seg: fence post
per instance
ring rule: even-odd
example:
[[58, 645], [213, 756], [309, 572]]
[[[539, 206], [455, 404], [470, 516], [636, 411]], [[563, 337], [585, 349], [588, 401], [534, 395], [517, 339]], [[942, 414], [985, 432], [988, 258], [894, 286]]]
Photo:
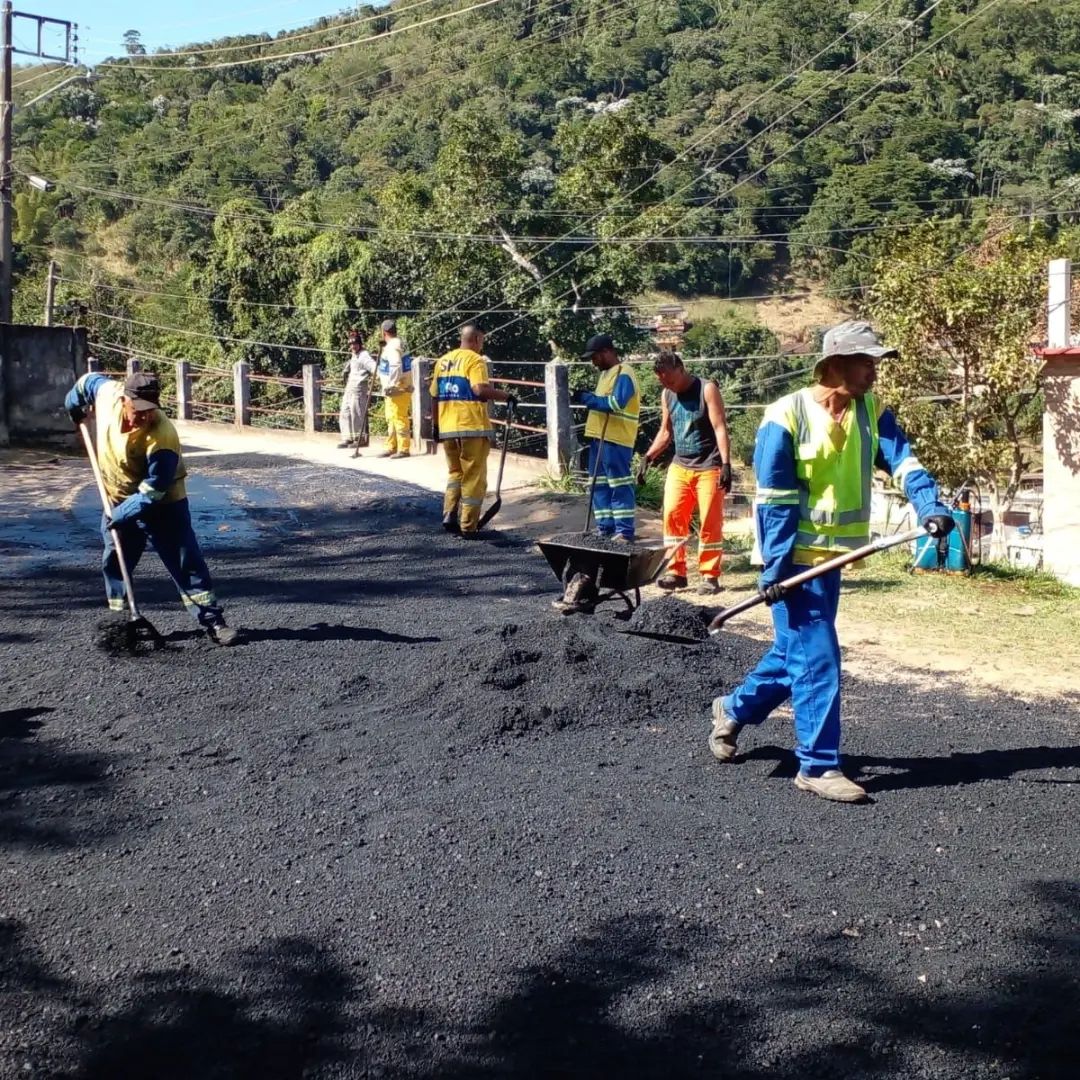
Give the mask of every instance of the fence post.
[[101, 372], [103, 369], [103, 362], [101, 359], [91, 356], [87, 357], [87, 372]]
[[129, 356], [127, 360], [126, 369], [129, 376], [141, 371], [141, 362], [137, 359], [131, 356]]
[[176, 362], [175, 369], [176, 393], [176, 411], [177, 419], [184, 420], [192, 420], [192, 380], [190, 362], [182, 360]]
[[558, 361], [553, 361], [545, 364], [545, 388], [548, 468], [551, 475], [557, 477], [564, 475], [571, 467], [572, 447], [572, 414], [570, 405], [569, 378], [568, 366]]
[[429, 359], [413, 358], [412, 419], [412, 450], [418, 453], [435, 453], [437, 448], [433, 438], [432, 401], [430, 393], [430, 383], [433, 367], [433, 361]]
[[249, 426], [251, 421], [250, 396], [249, 366], [245, 361], [234, 362], [233, 371], [234, 423], [238, 426]]
[[304, 424], [306, 433], [311, 434], [322, 431], [321, 402], [321, 366], [317, 364], [303, 364], [303, 384]]

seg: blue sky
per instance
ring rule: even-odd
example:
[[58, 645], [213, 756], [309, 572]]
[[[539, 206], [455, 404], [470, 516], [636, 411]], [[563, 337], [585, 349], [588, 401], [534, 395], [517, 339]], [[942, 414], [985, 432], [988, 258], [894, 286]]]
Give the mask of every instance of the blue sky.
[[[122, 54], [122, 34], [130, 28], [140, 31], [143, 43], [150, 52], [157, 47], [177, 48], [192, 42], [202, 42], [235, 33], [275, 32], [305, 26], [320, 16], [354, 9], [355, 5], [338, 0], [189, 0], [183, 4], [121, 0], [27, 0], [16, 5], [37, 14], [69, 20], [79, 24], [79, 50], [81, 59], [90, 66], [107, 56]], [[31, 23], [15, 20], [15, 42], [18, 47], [32, 44], [35, 40]], [[16, 54], [15, 61], [19, 64], [30, 62], [30, 58]]]

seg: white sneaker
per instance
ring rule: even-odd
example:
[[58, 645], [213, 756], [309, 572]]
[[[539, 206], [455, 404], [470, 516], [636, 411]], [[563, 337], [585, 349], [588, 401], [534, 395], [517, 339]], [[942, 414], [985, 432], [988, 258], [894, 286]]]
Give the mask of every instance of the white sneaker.
[[808, 791], [828, 800], [849, 803], [864, 802], [867, 797], [866, 792], [862, 787], [849, 779], [840, 770], [829, 770], [818, 777], [811, 777], [799, 772], [794, 781], [795, 786], [801, 790]]

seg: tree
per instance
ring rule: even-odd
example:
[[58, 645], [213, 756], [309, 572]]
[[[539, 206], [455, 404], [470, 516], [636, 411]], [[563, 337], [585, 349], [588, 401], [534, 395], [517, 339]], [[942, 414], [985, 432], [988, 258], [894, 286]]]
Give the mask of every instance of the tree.
[[1030, 347], [1044, 300], [1045, 266], [1053, 251], [1041, 232], [1010, 231], [999, 219], [991, 218], [980, 244], [961, 248], [958, 227], [929, 221], [891, 244], [888, 254], [878, 260], [869, 305], [874, 322], [901, 356], [880, 366], [880, 389], [917, 445], [919, 459], [947, 486], [955, 488], [974, 480], [990, 495], [995, 523], [993, 556], [1004, 555], [1002, 521], [1031, 465], [1042, 413], [1030, 405], [1037, 392], [1039, 363]]
[[141, 56], [146, 54], [146, 49], [141, 42], [141, 33], [133, 29], [129, 29], [123, 35], [123, 39], [125, 51], [129, 56]]

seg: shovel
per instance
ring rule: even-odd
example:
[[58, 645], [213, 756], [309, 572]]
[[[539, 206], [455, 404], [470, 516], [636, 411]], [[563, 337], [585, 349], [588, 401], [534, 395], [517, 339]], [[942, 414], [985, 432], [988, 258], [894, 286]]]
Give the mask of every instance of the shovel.
[[[905, 532], [887, 537], [882, 537], [859, 548], [844, 553], [786, 579], [778, 584], [789, 589], [814, 579], [834, 570], [861, 560], [876, 553], [907, 543], [913, 542], [928, 534], [922, 526]], [[759, 593], [720, 611], [709, 624], [709, 635], [717, 635], [730, 618], [765, 602], [765, 597]]]
[[507, 413], [497, 475], [494, 501], [491, 505], [482, 515], [479, 520], [478, 529], [486, 526], [496, 515], [500, 511], [502, 503], [501, 494], [501, 486], [507, 453], [509, 436], [514, 413], [513, 405], [507, 402]]
[[[139, 645], [146, 642], [156, 649], [165, 645], [164, 639], [148, 620], [139, 612], [129, 571], [118, 530], [113, 532], [113, 541], [125, 589], [129, 612], [125, 628], [125, 643], [129, 651], [137, 651]], [[79, 422], [79, 429], [88, 454], [105, 515], [111, 520], [112, 508], [105, 487], [95, 449], [85, 422]]]

